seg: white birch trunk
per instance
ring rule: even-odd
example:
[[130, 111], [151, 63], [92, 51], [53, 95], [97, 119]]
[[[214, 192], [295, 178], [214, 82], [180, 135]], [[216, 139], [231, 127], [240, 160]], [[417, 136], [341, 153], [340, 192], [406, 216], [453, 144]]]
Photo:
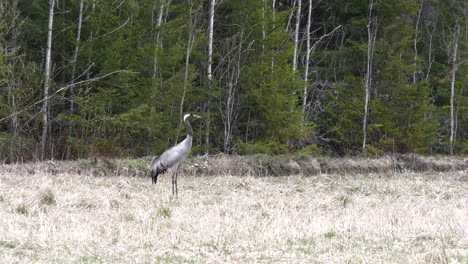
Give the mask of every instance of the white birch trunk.
[[417, 18], [415, 28], [415, 32], [413, 47], [414, 45], [414, 62], [416, 67], [415, 68], [413, 72], [413, 81], [414, 85], [416, 83], [417, 75], [417, 67], [418, 51], [417, 47], [418, 37], [418, 32], [421, 15], [423, 7], [424, 0], [421, 0], [421, 2]]
[[453, 33], [454, 35], [453, 39], [454, 43], [453, 49], [452, 66], [451, 88], [450, 99], [450, 155], [453, 155], [454, 151], [456, 129], [455, 118], [455, 111], [454, 107], [455, 99], [455, 86], [457, 66], [457, 57], [460, 32], [460, 27], [457, 23], [456, 28], [456, 32]]
[[265, 25], [265, 21], [266, 5], [266, 0], [263, 0], [262, 3], [262, 61], [265, 53], [265, 46], [264, 42], [266, 37]]
[[195, 40], [195, 36], [194, 31], [195, 31], [194, 24], [192, 20], [192, 15], [193, 3], [191, 3], [189, 11], [189, 32], [185, 61], [185, 70], [184, 75], [183, 90], [181, 99], [179, 107], [179, 115], [180, 117], [176, 138], [174, 141], [174, 145], [178, 144], [177, 143], [177, 140], [179, 136], [180, 130], [183, 120], [183, 108], [187, 87], [188, 77], [189, 75], [190, 57], [193, 46]]
[[[91, 76], [90, 78], [91, 67], [93, 64], [92, 59], [93, 55], [91, 51], [88, 57], [88, 64], [90, 68], [86, 72], [86, 80], [90, 80]], [[94, 32], [92, 29], [90, 33], [89, 40], [87, 41], [91, 42], [93, 40], [94, 36]], [[91, 12], [91, 14], [94, 14], [95, 6], [96, 8], [96, 3], [94, 2], [93, 1]], [[87, 83], [86, 86], [86, 90], [89, 90], [89, 83]]]
[[[212, 86], [212, 65], [213, 43], [213, 38], [214, 16], [214, 9], [216, 0], [210, 0], [209, 15], [208, 41], [208, 62], [207, 69], [208, 85], [208, 89], [211, 90]], [[206, 121], [205, 147], [205, 152], [207, 155], [209, 151], [210, 141], [210, 131], [211, 125], [210, 121], [211, 105], [210, 99], [209, 98], [206, 107], [207, 114]]]
[[214, 17], [214, 11], [215, 1], [217, 0], [210, 0], [209, 17], [208, 39], [208, 61], [207, 70], [208, 80], [210, 84], [208, 85], [211, 85], [212, 77], [212, 64], [213, 44], [213, 37]]
[[241, 68], [241, 64], [243, 43], [244, 29], [241, 30], [241, 31], [238, 49], [236, 65], [231, 68], [233, 68], [231, 73], [228, 73], [228, 92], [226, 102], [226, 109], [224, 125], [224, 132], [223, 149], [225, 152], [229, 152], [232, 138], [232, 134], [235, 121], [236, 117], [235, 108], [236, 102], [235, 98], [236, 98], [237, 87], [239, 80]]
[[367, 126], [369, 110], [369, 105], [372, 80], [373, 54], [374, 46], [376, 39], [377, 23], [376, 18], [373, 17], [373, 10], [374, 0], [370, 0], [369, 7], [368, 22], [367, 26], [368, 36], [367, 59], [365, 81], [364, 85], [365, 91], [365, 99], [363, 121], [363, 136], [362, 151], [364, 152], [366, 151], [367, 135]]
[[41, 160], [45, 159], [46, 145], [47, 138], [48, 120], [48, 111], [49, 91], [51, 80], [50, 75], [51, 77], [51, 60], [52, 38], [53, 22], [54, 14], [54, 10], [55, 0], [49, 0], [49, 11], [48, 30], [48, 34], [46, 51], [45, 66], [45, 72], [44, 95], [44, 100], [41, 111], [43, 118], [43, 122], [41, 142]]
[[298, 54], [299, 42], [299, 32], [300, 28], [301, 10], [301, 0], [297, 0], [297, 7], [296, 20], [294, 36], [294, 45], [293, 64], [293, 71], [294, 73], [297, 69]]
[[[72, 66], [71, 81], [69, 91], [70, 89], [70, 112], [72, 115], [75, 111], [74, 102], [74, 88], [76, 70], [76, 66], [79, 50], [81, 38], [81, 31], [83, 16], [83, 1], [85, 0], [79, 0], [79, 13], [77, 29], [76, 42], [75, 48], [72, 59]], [[68, 160], [70, 159], [71, 150], [70, 146], [67, 142], [66, 144], [65, 159]], [[68, 132], [68, 136], [71, 136], [71, 133], [72, 129], [70, 128]]]
[[165, 4], [164, 1], [162, 1], [160, 7], [160, 9], [158, 13], [158, 18], [156, 24], [157, 28], [156, 39], [156, 46], [153, 64], [153, 74], [152, 76], [154, 81], [156, 79], [158, 70], [157, 64], [158, 66], [157, 54], [159, 49], [162, 45], [162, 43], [160, 41], [160, 27], [162, 23], [163, 13], [164, 15], [164, 8]]
[[[275, 10], [276, 6], [276, 0], [272, 0], [272, 15], [273, 21], [272, 30], [274, 30], [276, 25], [275, 26], [276, 12]], [[274, 57], [273, 55], [271, 58], [271, 72], [273, 75], [274, 66], [275, 62]]]
[[[11, 128], [10, 151], [10, 162], [12, 162], [16, 159], [18, 161], [17, 153], [20, 154], [21, 150], [16, 148], [19, 146], [21, 149], [21, 144], [16, 144], [15, 141], [19, 133], [19, 122], [17, 112], [17, 103], [16, 90], [18, 86], [18, 77], [15, 71], [16, 60], [13, 60], [10, 65], [7, 75], [7, 90], [8, 88], [7, 104], [12, 108], [11, 122], [12, 130]], [[11, 10], [13, 13], [12, 30], [11, 28], [12, 40], [12, 47], [16, 47], [19, 34], [19, 30], [20, 24], [18, 21], [19, 15], [18, 4], [18, 0], [11, 1]]]
[[70, 111], [73, 115], [74, 111], [74, 87], [76, 67], [77, 59], [79, 51], [79, 46], [81, 38], [82, 16], [83, 18], [83, 0], [79, 0], [79, 9], [78, 26], [76, 38], [76, 44], [73, 56], [72, 63], [72, 74], [71, 78], [70, 95]]
[[305, 85], [303, 94], [302, 117], [303, 124], [306, 120], [306, 110], [307, 104], [308, 88], [309, 82], [308, 84], [309, 66], [310, 56], [311, 50], [310, 46], [311, 46], [310, 32], [311, 22], [311, 17], [313, 0], [309, 0], [307, 24], [306, 27], [306, 57], [305, 61], [304, 78]]
[[433, 37], [435, 30], [436, 27], [435, 26], [431, 33], [429, 33], [429, 42], [428, 59], [428, 63], [426, 76], [425, 78], [426, 80], [429, 79], [431, 71], [433, 60], [434, 60], [432, 55], [433, 47]]
[[[288, 21], [285, 28], [285, 31], [288, 32], [291, 25], [291, 21], [293, 16], [294, 16], [294, 14], [292, 11], [288, 18]], [[293, 0], [295, 1], [292, 4], [292, 6], [296, 6], [297, 0]], [[274, 1], [276, 0], [272, 0]]]

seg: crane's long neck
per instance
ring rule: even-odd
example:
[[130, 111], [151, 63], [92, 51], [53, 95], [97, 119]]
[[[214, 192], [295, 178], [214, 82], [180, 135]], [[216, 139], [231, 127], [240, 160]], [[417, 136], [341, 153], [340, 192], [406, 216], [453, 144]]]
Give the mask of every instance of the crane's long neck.
[[191, 125], [187, 117], [185, 120], [185, 123], [187, 127], [188, 133], [187, 138], [190, 138], [188, 137], [192, 138], [193, 136], [193, 130]]

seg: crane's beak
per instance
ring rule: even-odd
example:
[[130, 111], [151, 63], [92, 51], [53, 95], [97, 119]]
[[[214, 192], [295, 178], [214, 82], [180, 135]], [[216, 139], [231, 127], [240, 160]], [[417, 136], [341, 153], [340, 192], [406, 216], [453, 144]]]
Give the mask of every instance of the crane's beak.
[[203, 117], [193, 114], [193, 117], [196, 118], [201, 118]]

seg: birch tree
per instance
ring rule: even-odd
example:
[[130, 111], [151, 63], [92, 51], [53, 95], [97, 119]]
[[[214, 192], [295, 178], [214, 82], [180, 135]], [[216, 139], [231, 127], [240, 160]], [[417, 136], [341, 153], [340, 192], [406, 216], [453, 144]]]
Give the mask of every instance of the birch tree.
[[305, 85], [303, 93], [302, 115], [302, 121], [305, 122], [306, 118], [306, 110], [307, 104], [308, 90], [309, 82], [308, 84], [309, 66], [310, 60], [311, 46], [310, 29], [311, 25], [312, 9], [313, 0], [309, 0], [308, 7], [308, 15], [306, 29], [306, 56], [305, 60], [304, 79]]
[[299, 33], [300, 29], [301, 11], [301, 4], [302, 0], [297, 0], [296, 22], [295, 26], [294, 39], [294, 45], [293, 64], [292, 66], [294, 73], [297, 69], [298, 54], [299, 44]]
[[[75, 109], [74, 102], [75, 104], [74, 91], [75, 86], [74, 84], [76, 80], [75, 79], [76, 67], [80, 46], [81, 36], [81, 32], [83, 16], [83, 1], [85, 0], [79, 0], [79, 11], [77, 29], [76, 37], [75, 42], [75, 47], [71, 63], [72, 65], [71, 81], [71, 85], [69, 89], [70, 93], [70, 112], [72, 115], [75, 111]], [[71, 152], [69, 144], [67, 144], [66, 149], [65, 159], [69, 160], [70, 156], [70, 152]], [[70, 128], [67, 135], [71, 136], [71, 129]]]
[[265, 52], [265, 42], [264, 44], [266, 37], [266, 32], [265, 28], [266, 18], [266, 0], [262, 0], [262, 59], [263, 59]]
[[[226, 66], [226, 71], [218, 79], [224, 79], [227, 87], [226, 95], [223, 102], [221, 102], [221, 115], [224, 128], [223, 141], [223, 150], [228, 153], [231, 151], [231, 145], [233, 136], [233, 132], [238, 115], [238, 101], [237, 97], [238, 93], [238, 87], [242, 64], [242, 56], [244, 53], [244, 34], [245, 28], [243, 25], [239, 33], [239, 40], [231, 43], [227, 44], [228, 48], [226, 57], [230, 56], [232, 58], [226, 58], [222, 60]], [[249, 43], [247, 48], [248, 50], [253, 43]]]
[[[276, 18], [276, 0], [272, 0], [272, 15], [273, 21], [272, 26], [272, 30], [274, 30], [276, 26], [275, 20]], [[274, 56], [271, 56], [271, 71], [273, 74], [274, 64]]]
[[416, 83], [417, 81], [417, 73], [418, 55], [418, 51], [417, 44], [420, 38], [418, 31], [422, 13], [424, 1], [422, 0], [421, 1], [417, 17], [416, 18], [415, 31], [413, 44], [414, 52], [414, 58], [415, 68], [413, 72], [413, 83]]
[[183, 83], [183, 87], [182, 94], [179, 107], [179, 114], [180, 118], [176, 136], [176, 140], [174, 140], [174, 144], [177, 144], [177, 139], [179, 135], [181, 126], [183, 121], [183, 115], [184, 115], [183, 111], [185, 98], [187, 90], [189, 75], [190, 57], [193, 47], [195, 41], [195, 37], [196, 21], [193, 14], [193, 2], [190, 3], [189, 13], [188, 36], [186, 51], [185, 60], [184, 78]]
[[368, 21], [367, 26], [367, 33], [368, 37], [367, 48], [367, 53], [366, 72], [364, 82], [364, 88], [365, 92], [364, 105], [363, 124], [362, 129], [363, 134], [362, 151], [365, 152], [366, 150], [367, 130], [367, 126], [369, 111], [369, 105], [371, 88], [372, 82], [373, 60], [374, 48], [376, 39], [377, 27], [377, 18], [374, 13], [374, 7], [375, 3], [374, 0], [370, 0], [369, 3]]
[[83, 1], [85, 0], [79, 0], [79, 13], [77, 29], [76, 40], [75, 49], [73, 55], [72, 63], [72, 67], [71, 82], [72, 86], [70, 86], [70, 111], [73, 115], [74, 111], [74, 87], [76, 67], [77, 60], [80, 47], [81, 36], [81, 32], [83, 15]]
[[48, 110], [49, 94], [49, 90], [51, 82], [51, 61], [52, 39], [53, 28], [54, 12], [54, 6], [57, 0], [49, 0], [49, 9], [48, 30], [47, 45], [46, 49], [45, 64], [45, 69], [44, 92], [44, 99], [41, 111], [42, 115], [43, 122], [41, 142], [41, 159], [42, 161], [45, 157], [47, 137], [48, 121]]
[[425, 76], [425, 80], [429, 79], [431, 73], [432, 67], [432, 65], [434, 61], [433, 51], [434, 41], [433, 41], [435, 33], [437, 28], [435, 24], [436, 24], [438, 17], [438, 13], [436, 13], [435, 16], [430, 24], [433, 24], [431, 29], [429, 25], [426, 25], [425, 29], [427, 33], [428, 37], [428, 52], [427, 57], [428, 55], [427, 62], [427, 68]]
[[453, 155], [455, 142], [456, 131], [457, 123], [456, 125], [455, 106], [455, 89], [456, 73], [458, 68], [457, 61], [458, 48], [460, 35], [460, 26], [457, 20], [455, 29], [452, 33], [453, 48], [451, 61], [452, 61], [450, 92], [450, 134], [449, 145], [450, 143], [450, 155]]
[[156, 80], [158, 72], [158, 57], [157, 59], [159, 49], [163, 48], [162, 47], [162, 41], [160, 40], [161, 28], [165, 8], [169, 8], [170, 2], [172, 1], [165, 2], [165, 0], [161, 0], [160, 6], [159, 8], [158, 17], [156, 23], [156, 28], [155, 47], [155, 51], [153, 63], [153, 74], [152, 76], [154, 80]]
[[[0, 87], [6, 85], [7, 94], [6, 96], [7, 102], [6, 104], [9, 109], [9, 115], [11, 112], [11, 123], [10, 130], [11, 134], [9, 140], [9, 160], [10, 162], [14, 161], [17, 155], [15, 155], [21, 151], [17, 149], [16, 139], [19, 135], [20, 127], [17, 111], [18, 106], [17, 102], [18, 84], [19, 80], [17, 70], [17, 66], [19, 58], [17, 46], [20, 23], [19, 19], [20, 15], [18, 9], [18, 0], [14, 0], [6, 3], [0, 2], [0, 39], [7, 39], [8, 36], [11, 36], [11, 42], [0, 42]], [[3, 108], [1, 100], [0, 101], [0, 109]], [[0, 148], [2, 148], [3, 144], [0, 144]]]
[[[209, 11], [209, 16], [208, 39], [208, 58], [207, 70], [208, 86], [208, 90], [211, 91], [213, 79], [212, 75], [213, 51], [213, 38], [214, 16], [214, 12], [216, 0], [210, 0]], [[210, 124], [211, 102], [209, 98], [206, 104], [207, 117], [206, 118], [205, 146], [205, 153], [209, 153], [210, 141], [210, 134], [211, 122]]]
[[216, 0], [210, 0], [209, 14], [209, 18], [208, 39], [208, 57], [207, 74], [208, 80], [211, 86], [212, 76], [212, 65], [213, 45], [213, 37], [214, 17], [214, 9]]

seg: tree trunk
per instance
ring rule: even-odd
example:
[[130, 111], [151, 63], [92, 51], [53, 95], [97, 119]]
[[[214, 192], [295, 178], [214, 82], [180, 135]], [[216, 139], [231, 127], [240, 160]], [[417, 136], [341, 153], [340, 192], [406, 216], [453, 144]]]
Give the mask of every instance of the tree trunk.
[[212, 77], [212, 64], [213, 44], [213, 37], [214, 17], [214, 11], [215, 1], [217, 0], [210, 0], [209, 16], [209, 20], [208, 39], [208, 58], [207, 73], [208, 77], [209, 85], [211, 85]]
[[79, 0], [79, 9], [78, 26], [76, 38], [76, 44], [73, 56], [72, 63], [72, 73], [71, 78], [70, 95], [70, 111], [73, 115], [74, 111], [74, 86], [75, 78], [76, 66], [79, 50], [79, 46], [81, 38], [82, 16], [83, 18], [83, 0]]
[[45, 71], [44, 94], [44, 100], [41, 111], [43, 118], [43, 122], [41, 142], [41, 160], [44, 160], [46, 153], [46, 147], [48, 124], [48, 111], [49, 91], [51, 80], [51, 60], [52, 38], [53, 22], [54, 14], [54, 10], [55, 0], [49, 0], [49, 11], [48, 30], [48, 34], [46, 51], [45, 66]]
[[[211, 91], [212, 87], [212, 66], [213, 44], [213, 38], [214, 16], [214, 9], [216, 0], [210, 0], [209, 15], [208, 41], [208, 63], [207, 68], [208, 86], [208, 90]], [[205, 154], [208, 154], [210, 145], [210, 133], [211, 125], [210, 121], [211, 117], [210, 118], [211, 108], [211, 101], [209, 97], [206, 106], [207, 115], [206, 119], [205, 150]]]
[[457, 66], [457, 57], [460, 32], [460, 27], [458, 23], [457, 23], [456, 27], [456, 31], [452, 34], [454, 35], [453, 39], [454, 43], [452, 55], [452, 71], [451, 82], [450, 105], [450, 155], [453, 155], [454, 151], [456, 129], [455, 118], [455, 109], [454, 109], [455, 86]]
[[265, 52], [265, 41], [266, 37], [265, 24], [266, 2], [266, 0], [262, 0], [262, 57], [261, 55], [262, 59], [263, 60]]
[[189, 33], [186, 52], [185, 63], [185, 67], [184, 78], [182, 95], [179, 107], [179, 114], [180, 118], [177, 131], [176, 137], [174, 141], [174, 145], [178, 144], [177, 143], [180, 132], [180, 130], [183, 120], [183, 108], [187, 87], [188, 78], [189, 76], [190, 56], [193, 46], [195, 39], [195, 26], [193, 26], [197, 23], [193, 23], [192, 19], [192, 15], [193, 3], [190, 4], [189, 15]]
[[[276, 0], [272, 0], [272, 15], [273, 21], [272, 30], [274, 30], [276, 25], [275, 26], [276, 13], [275, 8], [276, 10]], [[275, 62], [274, 57], [273, 55], [271, 58], [271, 72], [273, 75], [274, 66]]]
[[435, 31], [436, 27], [435, 26], [430, 34], [428, 29], [429, 39], [428, 56], [428, 60], [427, 58], [428, 63], [426, 76], [425, 78], [426, 80], [429, 79], [431, 71], [432, 65], [432, 64], [434, 60], [432, 53], [433, 49], [433, 38]]
[[413, 44], [414, 48], [414, 58], [415, 68], [413, 72], [413, 83], [415, 84], [417, 80], [417, 67], [418, 61], [417, 63], [418, 55], [417, 43], [418, 41], [418, 33], [419, 25], [421, 17], [421, 12], [422, 14], [424, 0], [421, 0], [421, 2], [419, 10], [416, 21], [415, 29], [414, 42]]
[[[71, 85], [69, 89], [70, 91], [70, 112], [72, 115], [75, 111], [74, 102], [74, 87], [76, 70], [76, 66], [81, 38], [82, 16], [83, 18], [83, 0], [79, 0], [79, 10], [78, 25], [76, 39], [76, 44], [75, 49], [73, 55], [72, 62]], [[71, 147], [67, 139], [65, 155], [65, 159], [68, 160], [70, 159], [71, 151]], [[68, 132], [66, 132], [70, 138], [72, 129], [70, 127]]]
[[[18, 86], [19, 78], [16, 72], [16, 58], [10, 62], [9, 71], [6, 75], [7, 75], [7, 86], [8, 92], [7, 101], [7, 105], [11, 107], [12, 114], [11, 115], [11, 132], [10, 147], [9, 151], [10, 155], [9, 160], [11, 162], [17, 161], [18, 159], [17, 155], [21, 153], [21, 149], [17, 149], [22, 145], [16, 143], [16, 138], [19, 134], [20, 127], [17, 112], [17, 103], [16, 90]], [[13, 0], [11, 3], [11, 11], [13, 14], [13, 19], [11, 22], [11, 33], [12, 37], [11, 44], [12, 47], [16, 47], [19, 34], [20, 21], [18, 23], [19, 16], [20, 14], [18, 8], [18, 0]]]
[[434, 0], [424, 1], [423, 2], [421, 15], [422, 21], [422, 25], [424, 26], [428, 36], [429, 37], [428, 42], [424, 43], [426, 51], [428, 55], [427, 62], [427, 67], [424, 79], [429, 79], [432, 69], [432, 65], [434, 61], [433, 50], [433, 38], [436, 33], [439, 15], [439, 11], [434, 4]]
[[228, 85], [228, 90], [226, 102], [226, 108], [224, 121], [224, 131], [223, 148], [224, 152], [229, 153], [232, 139], [233, 130], [236, 120], [236, 101], [237, 87], [239, 80], [241, 68], [242, 51], [243, 47], [244, 27], [241, 30], [237, 56], [237, 62], [229, 62], [228, 66], [228, 70], [232, 68], [231, 72], [227, 74], [228, 76], [227, 87]]
[[301, 10], [301, 0], [297, 0], [297, 5], [296, 22], [294, 36], [294, 45], [293, 64], [293, 71], [294, 73], [297, 69], [298, 54], [299, 42], [299, 32], [300, 28]]
[[[285, 30], [287, 32], [289, 32], [289, 29], [291, 25], [291, 21], [293, 16], [294, 16], [294, 12], [290, 12], [292, 13], [288, 16], [288, 21], [286, 25]], [[294, 0], [292, 3], [293, 8], [295, 5], [296, 7], [297, 0]], [[273, 0], [273, 5], [276, 5], [275, 0]], [[281, 0], [280, 3], [281, 5]]]
[[[91, 67], [94, 63], [92, 60], [93, 57], [92, 48], [91, 51], [88, 56], [88, 62], [89, 68], [86, 72], [86, 80], [90, 80], [91, 76], [90, 78]], [[94, 32], [95, 31], [91, 30], [88, 42], [92, 42], [94, 38]], [[93, 14], [95, 10], [96, 4], [97, 3], [93, 2], [91, 10], [91, 14]], [[86, 89], [88, 92], [89, 88], [89, 83], [87, 83], [86, 85]], [[95, 28], [93, 24], [91, 28]]]
[[308, 93], [308, 89], [309, 83], [308, 84], [309, 67], [309, 63], [311, 50], [310, 46], [311, 46], [310, 32], [311, 22], [311, 17], [313, 0], [309, 0], [307, 24], [306, 27], [306, 57], [305, 61], [304, 78], [305, 85], [303, 95], [302, 116], [302, 118], [303, 124], [306, 120], [306, 110]]
[[[157, 76], [158, 70], [157, 63], [158, 65], [157, 54], [159, 49], [162, 45], [162, 43], [160, 41], [160, 27], [162, 23], [162, 20], [164, 12], [165, 0], [161, 1], [160, 9], [158, 13], [158, 18], [156, 24], [157, 29], [156, 38], [155, 43], [156, 41], [156, 45], [153, 63], [153, 74], [152, 76], [154, 81], [155, 81]], [[169, 5], [169, 3], [166, 4]]]
[[367, 27], [368, 33], [367, 57], [366, 72], [364, 83], [365, 93], [365, 99], [363, 121], [363, 136], [362, 151], [364, 152], [366, 151], [367, 131], [367, 126], [369, 110], [369, 105], [372, 80], [373, 55], [376, 38], [377, 24], [376, 18], [373, 13], [374, 0], [370, 0], [369, 6], [368, 21]]

